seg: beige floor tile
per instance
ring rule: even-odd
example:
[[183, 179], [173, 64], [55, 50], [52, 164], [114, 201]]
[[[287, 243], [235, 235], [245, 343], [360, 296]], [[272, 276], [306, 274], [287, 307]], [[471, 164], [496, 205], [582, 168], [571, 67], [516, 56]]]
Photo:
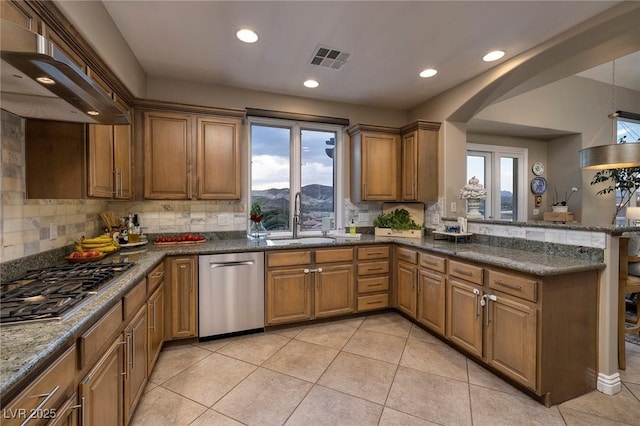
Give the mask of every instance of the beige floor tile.
[[161, 352], [157, 362], [149, 379], [152, 383], [160, 384], [183, 371], [200, 360], [210, 355], [210, 351], [188, 344], [165, 347]]
[[209, 409], [201, 415], [193, 422], [188, 426], [242, 426], [243, 424], [232, 419], [226, 416], [211, 409]]
[[252, 373], [257, 367], [251, 364], [213, 352], [209, 357], [205, 358], [162, 384], [163, 387], [195, 401], [205, 406], [210, 407], [234, 387]]
[[322, 426], [351, 425], [356, 426], [377, 425], [383, 407], [379, 405], [320, 386], [316, 385], [309, 393], [287, 421], [285, 425]]
[[565, 407], [560, 407], [559, 410], [567, 426], [627, 426], [623, 423], [617, 422], [600, 417], [584, 413]]
[[305, 326], [297, 326], [284, 328], [280, 329], [270, 330], [266, 333], [271, 333], [279, 335], [290, 338], [294, 338], [301, 332], [305, 329], [307, 328], [306, 324]]
[[359, 329], [352, 337], [342, 350], [344, 351], [391, 363], [398, 364], [402, 355], [405, 345], [407, 339], [388, 334]]
[[158, 385], [149, 381], [148, 380], [146, 386], [145, 384], [145, 388], [143, 392], [144, 393], [146, 393], [152, 390], [158, 386]]
[[400, 337], [407, 338], [411, 329], [412, 323], [396, 313], [384, 313], [386, 314], [374, 315], [367, 317], [360, 327], [361, 329], [389, 334]]
[[384, 404], [385, 402], [397, 368], [395, 364], [379, 361], [357, 355], [341, 352], [323, 375], [318, 382], [320, 385], [379, 404]]
[[640, 385], [636, 384], [628, 383], [626, 383], [622, 386], [626, 386], [635, 397], [640, 401]]
[[362, 317], [349, 318], [338, 320], [332, 320], [331, 322], [335, 324], [338, 324], [350, 326], [356, 328], [360, 327], [365, 320], [366, 320], [366, 316], [360, 316]]
[[295, 337], [296, 339], [336, 349], [342, 349], [344, 346], [357, 330], [356, 328], [347, 325], [341, 324], [326, 323], [310, 326], [308, 327]]
[[522, 397], [471, 385], [470, 390], [474, 426], [509, 426], [516, 425], [523, 426], [528, 425], [551, 426], [555, 425], [562, 426], [564, 422], [557, 406], [549, 408], [528, 397]]
[[227, 416], [249, 425], [282, 425], [307, 394], [313, 385], [311, 383], [263, 368], [259, 368], [246, 379], [214, 405], [213, 409]]
[[231, 342], [241, 339], [241, 337], [234, 337], [232, 338], [218, 339], [192, 343], [193, 345], [210, 351], [214, 352]]
[[[620, 370], [620, 376], [623, 382], [627, 382], [631, 383], [640, 384], [640, 353], [637, 354], [631, 351], [627, 351], [626, 358], [626, 370]], [[636, 346], [631, 344], [627, 344], [627, 346]]]
[[413, 323], [409, 334], [409, 338], [423, 341], [432, 342], [440, 342], [440, 340], [429, 332], [414, 324]]
[[290, 338], [275, 334], [269, 333], [262, 333], [249, 336], [230, 342], [216, 352], [257, 365], [260, 365], [274, 354], [290, 341]]
[[469, 379], [469, 383], [475, 385], [482, 387], [523, 397], [528, 397], [524, 393], [514, 387], [476, 363], [469, 358], [467, 361], [467, 366]]
[[385, 407], [379, 422], [379, 426], [438, 426], [438, 424], [430, 422], [426, 420], [404, 413]]
[[637, 425], [640, 418], [640, 403], [636, 397], [623, 385], [621, 392], [612, 396], [606, 395], [598, 391], [594, 391], [564, 403], [560, 405], [560, 408], [568, 408], [585, 413], [624, 423]]
[[429, 421], [445, 425], [454, 425], [459, 426], [471, 424], [471, 414], [469, 398], [469, 385], [466, 383], [400, 366], [394, 379], [386, 406], [399, 411], [416, 416]]
[[409, 338], [400, 361], [400, 365], [425, 372], [439, 375], [466, 382], [468, 380], [467, 367], [467, 361], [466, 357], [443, 343], [439, 342], [435, 343], [416, 340]]
[[140, 426], [144, 425], [157, 426], [166, 426], [188, 425], [205, 411], [206, 407], [161, 387], [156, 387], [141, 397], [135, 413], [130, 423], [131, 426]]
[[296, 377], [300, 379], [315, 383], [331, 363], [339, 352], [339, 350], [297, 340], [292, 340], [282, 348], [262, 365], [263, 367]]

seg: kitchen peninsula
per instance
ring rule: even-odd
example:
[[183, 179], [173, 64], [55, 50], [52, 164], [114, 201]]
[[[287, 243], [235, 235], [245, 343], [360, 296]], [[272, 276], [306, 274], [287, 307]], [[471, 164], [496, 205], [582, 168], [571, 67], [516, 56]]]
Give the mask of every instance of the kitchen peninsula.
[[[493, 363], [485, 357], [485, 365], [517, 384], [549, 406], [595, 388], [595, 378], [580, 377], [578, 381], [586, 382], [581, 389], [556, 389], [558, 374], [549, 363], [566, 368], [572, 365], [583, 371], [596, 371], [596, 297], [598, 277], [605, 264], [602, 260], [572, 258], [478, 243], [458, 244], [425, 237], [421, 240], [385, 238], [364, 235], [358, 240], [337, 240], [333, 243], [270, 247], [263, 241], [258, 242], [245, 239], [211, 239], [205, 244], [195, 246], [176, 246], [165, 248], [149, 248], [146, 252], [128, 255], [125, 251], [104, 260], [111, 261], [134, 261], [135, 265], [66, 318], [60, 321], [2, 327], [0, 348], [2, 356], [0, 391], [4, 400], [13, 397], [64, 352], [75, 348], [80, 351], [81, 337], [95, 329], [97, 322], [126, 300], [155, 268], [171, 257], [250, 251], [264, 251], [268, 254], [284, 251], [329, 250], [334, 248], [358, 250], [381, 245], [392, 248], [392, 264], [407, 264], [428, 274], [444, 276], [450, 284], [447, 299], [460, 301], [459, 309], [448, 304], [448, 310], [460, 309], [457, 317], [447, 319], [446, 333], [439, 333], [431, 327], [426, 328], [455, 347], [473, 356], [473, 351], [466, 347], [466, 329], [451, 327], [450, 320], [475, 322], [477, 318], [470, 318], [467, 311], [469, 300], [464, 292], [465, 286], [474, 288], [487, 295], [498, 295], [489, 302], [493, 323], [497, 325], [502, 315], [515, 313], [514, 307], [523, 308], [534, 316], [509, 316], [510, 320], [516, 319], [527, 333], [531, 333], [531, 319], [540, 324], [536, 333], [518, 336], [534, 344], [527, 353], [528, 366], [534, 365], [534, 372], [518, 372], [499, 356], [510, 356], [498, 329], [487, 328], [484, 333], [492, 338]], [[416, 323], [425, 324], [399, 307], [404, 299], [400, 274], [392, 267], [389, 308], [397, 308]], [[568, 352], [561, 356], [572, 357], [561, 362], [547, 350], [578, 338], [584, 340], [578, 346], [566, 345]], [[449, 263], [440, 273], [429, 262]], [[555, 331], [569, 329], [581, 331], [582, 335]], [[77, 372], [71, 390], [82, 380]], [[564, 374], [561, 382], [577, 384]], [[573, 324], [567, 317], [581, 319], [580, 325]], [[475, 356], [482, 362], [483, 357], [481, 349]], [[545, 342], [551, 336], [558, 341]], [[506, 300], [507, 306], [495, 302]], [[110, 337], [121, 331], [112, 330]]]

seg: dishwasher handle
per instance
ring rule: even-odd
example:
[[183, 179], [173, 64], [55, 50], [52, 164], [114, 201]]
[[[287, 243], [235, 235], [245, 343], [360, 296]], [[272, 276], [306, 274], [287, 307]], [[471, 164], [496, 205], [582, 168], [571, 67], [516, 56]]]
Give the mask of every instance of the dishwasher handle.
[[252, 260], [247, 261], [223, 262], [224, 263], [210, 263], [209, 265], [211, 269], [216, 268], [226, 267], [243, 266], [253, 266], [256, 262]]

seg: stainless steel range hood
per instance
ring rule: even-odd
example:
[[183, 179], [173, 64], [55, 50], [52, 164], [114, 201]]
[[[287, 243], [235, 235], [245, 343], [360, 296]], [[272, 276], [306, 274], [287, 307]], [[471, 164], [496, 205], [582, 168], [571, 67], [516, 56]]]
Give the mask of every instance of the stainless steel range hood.
[[[130, 124], [129, 114], [106, 94], [102, 88], [92, 80], [78, 67], [53, 43], [42, 36], [8, 21], [0, 19], [0, 48], [1, 64], [0, 108], [22, 117], [62, 121], [101, 124]], [[42, 77], [50, 79], [54, 83], [38, 82]]]

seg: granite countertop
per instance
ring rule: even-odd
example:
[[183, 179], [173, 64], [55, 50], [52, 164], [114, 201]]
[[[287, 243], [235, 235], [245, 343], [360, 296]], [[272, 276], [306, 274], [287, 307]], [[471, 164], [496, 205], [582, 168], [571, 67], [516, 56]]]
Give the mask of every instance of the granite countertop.
[[4, 397], [8, 392], [12, 392], [21, 379], [38, 369], [76, 334], [85, 329], [107, 311], [114, 303], [125, 295], [139, 280], [144, 278], [167, 255], [199, 255], [234, 252], [264, 251], [357, 245], [376, 243], [397, 243], [467, 260], [542, 276], [601, 269], [606, 268], [604, 263], [548, 255], [475, 243], [452, 242], [426, 237], [420, 240], [384, 237], [363, 234], [359, 239], [339, 238], [334, 242], [321, 244], [298, 244], [286, 246], [269, 246], [265, 240], [255, 241], [246, 239], [212, 240], [202, 244], [197, 244], [156, 247], [151, 243], [141, 248], [125, 249], [114, 255], [108, 257], [103, 261], [133, 261], [135, 265], [103, 288], [95, 295], [68, 313], [63, 320], [2, 326], [0, 330], [0, 396]]

